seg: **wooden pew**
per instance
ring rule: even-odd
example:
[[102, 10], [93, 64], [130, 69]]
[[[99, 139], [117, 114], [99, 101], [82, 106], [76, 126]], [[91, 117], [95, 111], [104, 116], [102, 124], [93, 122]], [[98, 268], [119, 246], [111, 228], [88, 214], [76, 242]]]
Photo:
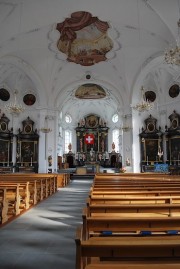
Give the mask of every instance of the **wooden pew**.
[[180, 181], [164, 180], [147, 180], [149, 181], [144, 180], [140, 180], [136, 179], [137, 180], [123, 179], [125, 180], [117, 179], [107, 179], [109, 180], [104, 180], [98, 181], [94, 180], [93, 183], [93, 188], [98, 187], [105, 187], [103, 188], [112, 187], [120, 187], [118, 186], [126, 187], [131, 186], [136, 187], [134, 186], [140, 187], [144, 186], [145, 187], [162, 186], [160, 185], [165, 186], [178, 186], [180, 185]]
[[44, 173], [38, 174], [32, 174], [14, 173], [12, 174], [0, 174], [0, 182], [5, 180], [10, 179], [12, 180], [13, 178], [16, 179], [24, 179], [28, 181], [30, 180], [28, 179], [32, 180], [34, 180], [43, 179], [50, 180], [51, 184], [51, 187], [54, 193], [57, 189], [57, 174], [48, 174]]
[[126, 190], [113, 190], [115, 191], [109, 190], [105, 190], [99, 191], [101, 190], [95, 191], [97, 190], [91, 190], [89, 194], [89, 197], [112, 197], [110, 196], [117, 197], [122, 197], [141, 196], [147, 196], [145, 197], [154, 196], [180, 196], [180, 189], [172, 188], [174, 189], [167, 188], [165, 189], [158, 189], [152, 190], [154, 189], [148, 190], [142, 190], [142, 189], [138, 191], [136, 190], [132, 191], [134, 190], [128, 191], [130, 190], [124, 191]]
[[31, 206], [30, 205], [34, 205], [38, 203], [36, 202], [39, 202], [44, 199], [47, 195], [45, 184], [46, 184], [45, 179], [40, 179], [42, 178], [36, 179], [32, 178], [34, 179], [28, 178], [30, 179], [20, 178], [16, 177], [18, 178], [12, 177], [14, 178], [8, 177], [2, 181], [2, 179], [0, 182], [1, 186], [3, 184], [7, 186], [9, 184], [16, 184], [18, 183], [23, 184], [27, 184], [28, 182], [28, 186], [29, 198], [29, 206], [26, 205], [26, 209], [27, 209]]
[[178, 235], [170, 236], [165, 235], [153, 236], [121, 236], [111, 237], [113, 236], [105, 237], [92, 237], [86, 240], [83, 240], [82, 235], [82, 227], [77, 229], [75, 241], [76, 245], [76, 269], [87, 268], [86, 265], [91, 262], [94, 257], [99, 257], [99, 262], [107, 261], [111, 264], [118, 261], [119, 267], [120, 268], [120, 264], [125, 261], [132, 264], [133, 262], [142, 261], [147, 263], [153, 260], [155, 264], [157, 262], [164, 264], [174, 262], [180, 263], [180, 238]]
[[16, 215], [20, 214], [22, 210], [26, 210], [29, 209], [30, 205], [30, 191], [29, 186], [30, 186], [29, 182], [23, 181], [10, 181], [6, 182], [0, 182], [0, 188], [6, 188], [6, 191], [5, 198], [8, 202], [10, 205], [11, 211], [14, 212], [12, 215]]
[[100, 216], [105, 214], [106, 213], [112, 214], [127, 213], [156, 213], [160, 215], [173, 216], [173, 214], [180, 213], [180, 204], [115, 204], [111, 203], [113, 204], [88, 204], [86, 208], [83, 210], [87, 216]]
[[63, 173], [61, 174], [57, 174], [57, 184], [58, 188], [67, 186], [69, 184], [70, 180], [70, 174], [68, 173]]
[[154, 179], [152, 180], [159, 179], [170, 179], [168, 178], [175, 179], [180, 179], [180, 176], [178, 175], [172, 175], [160, 173], [96, 173], [95, 178], [95, 180], [98, 179], [102, 180], [100, 179], [113, 178], [111, 179], [120, 178], [124, 179], [122, 178], [140, 179], [144, 180], [145, 179]]
[[101, 186], [99, 187], [106, 186], [118, 186], [119, 184], [123, 184], [123, 183], [127, 185], [129, 184], [135, 186], [135, 184], [138, 186], [142, 184], [146, 186], [146, 185], [150, 184], [150, 185], [154, 184], [155, 185], [161, 183], [159, 184], [170, 183], [179, 184], [180, 182], [180, 176], [175, 177], [173, 176], [165, 176], [167, 177], [162, 176], [156, 177], [157, 176], [152, 176], [148, 178], [145, 178], [141, 176], [137, 177], [132, 175], [128, 177], [126, 175], [125, 177], [118, 175], [120, 174], [115, 175], [113, 174], [109, 174], [104, 176], [103, 174], [100, 175], [96, 174], [94, 178], [93, 185], [94, 187]]
[[36, 194], [37, 196], [35, 200], [35, 204], [38, 202], [36, 201], [40, 201], [46, 198], [50, 195], [51, 195], [57, 191], [57, 175], [47, 174], [19, 174], [7, 174], [5, 175], [0, 175], [0, 182], [10, 182], [14, 181], [15, 182], [19, 182], [28, 181], [32, 187], [33, 190], [35, 184], [36, 186], [35, 185], [36, 190]]
[[[76, 269], [86, 268], [87, 269], [116, 268], [150, 268], [149, 262], [153, 263], [152, 268], [172, 268], [172, 263], [176, 268], [180, 268], [180, 219], [179, 206], [180, 208], [179, 182], [175, 181], [169, 182], [169, 178], [165, 183], [163, 178], [163, 185], [161, 180], [155, 179], [157, 183], [153, 184], [153, 179], [148, 179], [145, 183], [136, 178], [136, 181], [128, 180], [113, 180], [114, 184], [110, 191], [108, 187], [112, 186], [112, 179], [107, 179], [104, 185], [104, 180], [100, 179], [100, 185], [94, 182], [87, 202], [87, 207], [83, 213], [83, 226], [77, 231], [76, 244]], [[98, 263], [92, 264], [94, 257], [100, 257]], [[138, 183], [138, 189], [131, 187]], [[138, 261], [140, 261], [144, 263], [139, 267]], [[175, 210], [173, 216], [171, 210]], [[136, 263], [137, 267], [133, 267]]]
[[119, 234], [123, 235], [128, 234], [139, 235], [143, 231], [147, 231], [147, 233], [163, 233], [167, 234], [167, 231], [171, 230], [180, 232], [180, 214], [177, 214], [177, 216], [170, 217], [165, 215], [158, 215], [154, 213], [149, 214], [143, 213], [120, 213], [117, 215], [112, 213], [110, 214], [107, 213], [103, 215], [91, 216], [89, 217], [85, 214], [82, 215], [83, 221], [83, 239], [88, 238], [95, 235], [100, 236], [108, 234]]
[[8, 206], [7, 215], [8, 220], [10, 217], [15, 216], [19, 214], [20, 214], [20, 197], [19, 190], [20, 192], [20, 187], [18, 183], [14, 184], [4, 185], [0, 185], [0, 189], [6, 189], [6, 192], [4, 192], [4, 197], [2, 207], [3, 205], [3, 209], [7, 207], [5, 206]]
[[32, 206], [36, 204], [54, 193], [57, 189], [57, 175], [49, 174], [2, 174], [0, 177], [0, 224], [2, 224], [13, 217], [18, 215]]
[[129, 197], [95, 197], [92, 195], [91, 197], [87, 199], [87, 204], [95, 204], [99, 203], [104, 204], [108, 204], [112, 203], [117, 204], [143, 204], [141, 203], [148, 204], [175, 204], [180, 203], [180, 197], [178, 196], [149, 196]]
[[8, 222], [8, 203], [6, 199], [6, 187], [0, 187], [0, 224], [2, 224], [6, 222], [7, 220]]
[[172, 262], [166, 261], [160, 263], [160, 262], [155, 263], [154, 261], [153, 263], [149, 261], [150, 262], [146, 262], [140, 263], [139, 262], [133, 263], [122, 263], [118, 264], [114, 263], [101, 263], [89, 264], [85, 266], [85, 269], [153, 269], [179, 269], [180, 267], [180, 263], [178, 262], [174, 263], [172, 260]]

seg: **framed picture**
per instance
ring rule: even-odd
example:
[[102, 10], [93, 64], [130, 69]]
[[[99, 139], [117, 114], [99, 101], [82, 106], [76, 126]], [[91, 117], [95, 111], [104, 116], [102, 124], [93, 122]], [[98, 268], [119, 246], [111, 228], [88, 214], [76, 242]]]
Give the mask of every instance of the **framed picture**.
[[174, 98], [178, 96], [180, 91], [179, 85], [175, 84], [171, 86], [169, 90], [169, 96], [172, 98]]
[[37, 162], [37, 141], [21, 141], [20, 144], [20, 156], [21, 162]]
[[23, 99], [24, 103], [28, 106], [30, 106], [34, 105], [35, 101], [36, 103], [36, 99], [35, 95], [31, 94], [26, 94]]
[[144, 156], [144, 161], [155, 162], [157, 160], [159, 143], [158, 139], [145, 139], [144, 149], [143, 158]]
[[0, 162], [2, 163], [6, 162], [7, 163], [11, 161], [11, 142], [8, 140], [0, 139]]
[[7, 130], [7, 126], [6, 122], [1, 122], [0, 125], [0, 131], [5, 132]]
[[98, 120], [97, 116], [93, 115], [91, 115], [87, 117], [86, 120], [86, 126], [89, 128], [95, 128], [98, 124]]
[[178, 161], [179, 163], [180, 157], [180, 137], [178, 136], [176, 136], [170, 139], [170, 145], [171, 159], [170, 157], [171, 161], [176, 161], [176, 162]]

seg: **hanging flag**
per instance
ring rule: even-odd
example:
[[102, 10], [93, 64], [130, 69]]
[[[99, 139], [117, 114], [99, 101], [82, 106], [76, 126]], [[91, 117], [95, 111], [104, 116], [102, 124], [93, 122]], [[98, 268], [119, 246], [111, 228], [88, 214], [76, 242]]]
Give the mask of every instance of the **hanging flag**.
[[84, 140], [85, 138], [85, 144], [94, 144], [94, 135], [92, 134], [86, 134]]

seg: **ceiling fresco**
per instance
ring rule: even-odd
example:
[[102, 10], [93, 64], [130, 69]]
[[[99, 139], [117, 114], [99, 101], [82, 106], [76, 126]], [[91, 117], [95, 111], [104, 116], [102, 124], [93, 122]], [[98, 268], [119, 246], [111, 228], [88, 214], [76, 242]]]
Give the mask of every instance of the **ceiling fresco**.
[[113, 43], [111, 39], [107, 33], [109, 26], [107, 22], [99, 20], [97, 17], [93, 17], [89, 12], [82, 11], [78, 11], [71, 14], [71, 18], [66, 18], [63, 23], [58, 23], [56, 28], [60, 33], [60, 37], [57, 43], [57, 46], [59, 50], [67, 55], [67, 61], [82, 65], [83, 66], [90, 66], [102, 61], [107, 61], [106, 55], [113, 47]]
[[[63, 0], [53, 0], [53, 4], [48, 0], [44, 0], [42, 9], [42, 0], [17, 1], [1, 1], [1, 15], [0, 74], [0, 107], [2, 111], [6, 103], [13, 100], [14, 88], [18, 89], [18, 102], [22, 103], [28, 112], [35, 113], [35, 107], [40, 111], [48, 107], [48, 111], [62, 111], [63, 115], [70, 114], [72, 118], [72, 124], [76, 125], [78, 120], [93, 112], [105, 119], [109, 125], [112, 121], [112, 117], [116, 112], [120, 120], [123, 115], [133, 113], [136, 117], [136, 113], [132, 109], [131, 104], [137, 104], [141, 97], [140, 87], [144, 85], [146, 98], [150, 101], [155, 103], [154, 109], [163, 110], [169, 106], [179, 106], [180, 96], [180, 76], [179, 67], [166, 64], [164, 58], [164, 51], [172, 44], [176, 45], [176, 40], [178, 35], [177, 22], [179, 18], [178, 0], [120, 0], [113, 0], [113, 4], [109, 1], [101, 1], [75, 0], [71, 1]], [[94, 92], [90, 92], [88, 84], [100, 85], [106, 93], [100, 90], [94, 91], [95, 86], [89, 85]], [[120, 122], [111, 124], [118, 127]], [[83, 91], [77, 89], [83, 85]], [[171, 108], [168, 114], [173, 113]], [[96, 45], [95, 50], [92, 44]], [[130, 8], [133, 12], [129, 12]]]
[[82, 85], [76, 90], [75, 95], [75, 97], [81, 99], [98, 99], [106, 97], [106, 94], [104, 89], [100, 86], [96, 84], [90, 83]]

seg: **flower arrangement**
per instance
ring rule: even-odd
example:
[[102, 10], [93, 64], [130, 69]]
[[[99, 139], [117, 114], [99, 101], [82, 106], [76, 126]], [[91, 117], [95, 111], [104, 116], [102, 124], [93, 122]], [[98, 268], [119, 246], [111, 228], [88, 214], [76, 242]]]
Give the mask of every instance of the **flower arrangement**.
[[126, 168], [125, 167], [121, 167], [123, 168], [120, 168], [120, 173], [125, 173], [126, 172]]

